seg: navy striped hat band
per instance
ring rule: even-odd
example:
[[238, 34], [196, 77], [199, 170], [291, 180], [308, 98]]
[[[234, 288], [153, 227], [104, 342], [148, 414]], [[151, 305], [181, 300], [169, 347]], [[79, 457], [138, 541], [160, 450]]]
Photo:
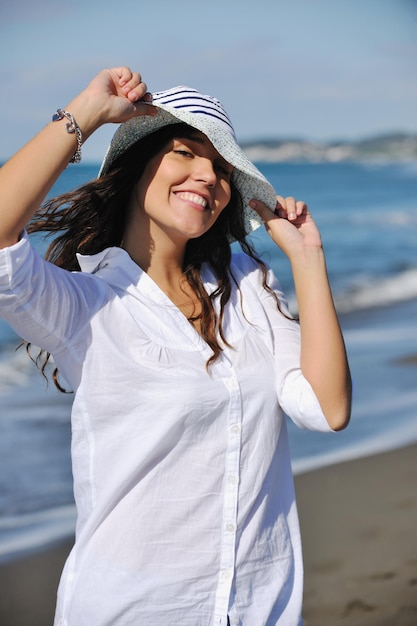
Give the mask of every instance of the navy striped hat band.
[[184, 86], [178, 86], [167, 90], [158, 92], [152, 94], [152, 104], [157, 105], [163, 105], [177, 109], [182, 109], [191, 113], [205, 115], [214, 119], [218, 123], [235, 138], [235, 133], [231, 121], [219, 100], [209, 95], [203, 95], [196, 90], [192, 88]]

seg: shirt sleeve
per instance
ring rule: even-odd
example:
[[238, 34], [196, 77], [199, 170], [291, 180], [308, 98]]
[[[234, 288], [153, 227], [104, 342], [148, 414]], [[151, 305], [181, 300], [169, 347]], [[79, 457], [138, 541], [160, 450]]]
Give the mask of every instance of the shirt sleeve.
[[53, 354], [58, 352], [70, 342], [81, 328], [85, 325], [103, 301], [103, 288], [101, 282], [90, 275], [77, 272], [70, 272], [44, 260], [31, 245], [27, 234], [24, 233], [19, 242], [12, 246], [0, 250], [0, 314], [22, 338]]
[[256, 326], [261, 327], [261, 331], [273, 354], [276, 374], [276, 386], [279, 403], [286, 414], [297, 426], [311, 430], [326, 432], [333, 432], [324, 415], [317, 397], [309, 383], [302, 373], [300, 365], [301, 355], [301, 343], [300, 328], [298, 322], [290, 315], [287, 302], [279, 282], [271, 269], [267, 268], [267, 284], [273, 291], [278, 299], [280, 306], [279, 311], [275, 297], [264, 288], [262, 282], [263, 278], [262, 273], [257, 265], [248, 255], [243, 255], [244, 274], [256, 291], [258, 302], [249, 302], [249, 308]]

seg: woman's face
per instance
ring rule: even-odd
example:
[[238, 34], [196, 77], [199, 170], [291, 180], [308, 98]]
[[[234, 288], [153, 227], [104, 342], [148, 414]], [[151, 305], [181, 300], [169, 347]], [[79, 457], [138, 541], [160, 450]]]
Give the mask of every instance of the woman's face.
[[153, 238], [161, 231], [173, 238], [183, 242], [201, 236], [212, 226], [231, 198], [231, 187], [230, 183], [233, 167], [224, 160], [204, 134], [196, 130], [190, 137], [179, 137], [169, 141], [167, 145], [149, 161], [142, 176], [136, 186], [133, 197], [133, 220], [147, 221]]

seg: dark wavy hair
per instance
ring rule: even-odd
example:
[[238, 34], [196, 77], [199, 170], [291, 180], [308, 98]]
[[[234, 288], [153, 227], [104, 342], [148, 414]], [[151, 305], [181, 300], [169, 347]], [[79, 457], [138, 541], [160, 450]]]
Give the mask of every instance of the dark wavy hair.
[[[46, 201], [35, 214], [27, 229], [29, 233], [42, 232], [54, 237], [47, 250], [45, 258], [58, 266], [71, 271], [80, 270], [75, 253], [92, 255], [112, 246], [120, 246], [127, 222], [129, 202], [135, 186], [150, 159], [158, 153], [172, 138], [189, 137], [196, 133], [194, 128], [182, 123], [166, 126], [138, 141], [115, 160], [107, 174], [92, 181], [71, 192], [66, 193]], [[186, 247], [183, 269], [186, 278], [201, 304], [200, 324], [202, 336], [213, 352], [208, 362], [207, 367], [218, 358], [222, 350], [217, 337], [217, 331], [224, 344], [229, 345], [223, 333], [222, 325], [225, 306], [230, 297], [234, 278], [231, 271], [231, 241], [238, 241], [242, 250], [257, 262], [262, 270], [264, 287], [271, 292], [266, 282], [267, 271], [264, 263], [259, 259], [247, 237], [244, 225], [242, 199], [232, 183], [230, 201], [211, 228], [200, 237], [189, 240]], [[207, 294], [201, 279], [200, 270], [204, 261], [210, 265], [216, 276], [218, 283], [217, 289], [212, 294]], [[35, 361], [44, 375], [50, 354], [41, 350]], [[220, 311], [218, 317], [213, 304], [214, 299], [220, 297]], [[56, 386], [62, 391], [55, 369], [53, 376]], [[26, 344], [29, 354], [30, 344]]]

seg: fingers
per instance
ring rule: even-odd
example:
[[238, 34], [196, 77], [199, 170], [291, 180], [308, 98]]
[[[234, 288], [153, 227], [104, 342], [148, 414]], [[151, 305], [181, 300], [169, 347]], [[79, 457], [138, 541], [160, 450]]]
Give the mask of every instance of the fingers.
[[109, 71], [114, 77], [115, 86], [118, 94], [126, 97], [131, 103], [135, 103], [139, 101], [148, 102], [148, 103], [152, 101], [152, 97], [148, 90], [146, 83], [142, 79], [140, 73], [134, 72], [128, 67], [119, 67]]
[[296, 201], [294, 197], [289, 197], [277, 196], [277, 202], [275, 211], [273, 211], [263, 203], [257, 200], [252, 200], [249, 205], [256, 211], [264, 222], [268, 222], [270, 220], [278, 217], [286, 219], [290, 221], [294, 221], [304, 213], [308, 211], [307, 204], [303, 201]]
[[141, 73], [136, 72], [132, 72], [130, 68], [126, 67], [120, 67], [113, 70], [116, 74], [115, 85], [116, 83], [116, 93], [125, 97], [133, 106], [130, 110], [130, 115], [154, 115], [158, 112], [155, 107], [149, 106], [152, 102], [152, 94], [148, 92], [147, 84], [142, 79]]
[[127, 67], [118, 68], [119, 74], [119, 85], [124, 95], [132, 102], [144, 99], [145, 101], [149, 101], [151, 97], [147, 90], [147, 85], [143, 81], [141, 75], [137, 72], [133, 72]]
[[258, 200], [253, 199], [249, 202], [249, 206], [257, 212], [263, 222], [265, 223], [269, 220], [276, 217], [276, 215], [267, 205], [262, 202]]
[[303, 212], [307, 210], [307, 204], [303, 201], [296, 201], [294, 197], [287, 197], [277, 196], [277, 206], [275, 210], [275, 214], [282, 218], [288, 219], [289, 221], [293, 221], [303, 214]]

